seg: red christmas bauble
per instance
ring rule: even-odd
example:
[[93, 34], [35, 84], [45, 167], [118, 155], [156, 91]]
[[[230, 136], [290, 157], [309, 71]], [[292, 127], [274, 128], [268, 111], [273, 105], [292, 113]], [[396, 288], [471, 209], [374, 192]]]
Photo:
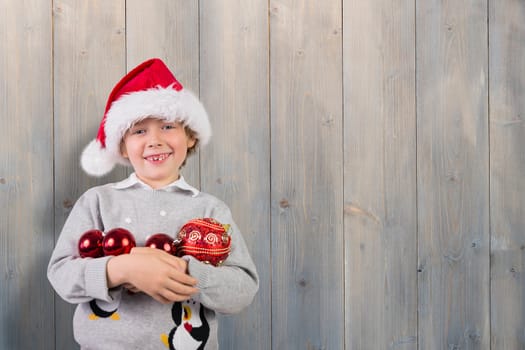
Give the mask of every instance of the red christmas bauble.
[[177, 250], [177, 256], [190, 255], [201, 261], [217, 266], [221, 265], [228, 256], [230, 251], [231, 239], [228, 233], [230, 225], [224, 225], [212, 218], [199, 218], [188, 221], [181, 229], [176, 240]]
[[175, 255], [176, 251], [176, 247], [174, 243], [174, 239], [168, 235], [163, 233], [159, 233], [149, 236], [145, 244], [146, 247], [155, 248], [163, 250], [170, 254]]
[[80, 257], [84, 258], [88, 257], [95, 258], [102, 257], [104, 254], [102, 247], [103, 236], [103, 232], [96, 229], [86, 231], [82, 234], [78, 242], [78, 249]]
[[115, 256], [130, 253], [131, 249], [136, 246], [136, 242], [134, 236], [127, 230], [123, 228], [114, 228], [106, 233], [103, 240], [102, 244], [103, 250], [105, 256]]

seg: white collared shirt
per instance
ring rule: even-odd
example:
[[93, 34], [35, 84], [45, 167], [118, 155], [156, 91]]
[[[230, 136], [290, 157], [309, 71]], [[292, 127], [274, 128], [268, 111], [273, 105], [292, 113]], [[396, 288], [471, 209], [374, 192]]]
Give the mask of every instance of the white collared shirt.
[[[157, 190], [169, 192], [173, 192], [179, 189], [184, 191], [188, 191], [192, 192], [192, 197], [196, 197], [200, 192], [199, 190], [192, 186], [187, 183], [182, 175], [180, 175], [179, 179]], [[113, 185], [113, 188], [118, 189], [124, 189], [139, 186], [143, 188], [152, 190], [151, 186], [145, 183], [138, 178], [134, 172], [129, 177]]]

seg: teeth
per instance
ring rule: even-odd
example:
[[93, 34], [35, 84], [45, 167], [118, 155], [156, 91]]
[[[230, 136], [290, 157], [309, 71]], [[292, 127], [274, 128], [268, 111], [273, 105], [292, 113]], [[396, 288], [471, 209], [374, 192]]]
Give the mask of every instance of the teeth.
[[151, 156], [147, 158], [153, 161], [161, 161], [167, 158], [169, 156], [165, 154], [161, 155]]

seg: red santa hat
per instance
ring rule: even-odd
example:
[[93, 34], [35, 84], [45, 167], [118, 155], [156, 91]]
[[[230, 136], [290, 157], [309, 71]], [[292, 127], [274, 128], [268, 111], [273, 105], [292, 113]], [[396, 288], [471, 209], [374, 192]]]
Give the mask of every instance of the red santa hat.
[[194, 131], [201, 147], [206, 145], [211, 137], [211, 128], [206, 110], [196, 96], [181, 85], [163, 62], [159, 59], [154, 58], [144, 62], [132, 70], [119, 81], [110, 93], [96, 139], [91, 141], [84, 150], [81, 156], [81, 166], [86, 173], [93, 176], [102, 176], [110, 172], [117, 163], [129, 166], [129, 161], [120, 154], [120, 143], [125, 133], [132, 125], [141, 120], [152, 116], [172, 122], [177, 121]]

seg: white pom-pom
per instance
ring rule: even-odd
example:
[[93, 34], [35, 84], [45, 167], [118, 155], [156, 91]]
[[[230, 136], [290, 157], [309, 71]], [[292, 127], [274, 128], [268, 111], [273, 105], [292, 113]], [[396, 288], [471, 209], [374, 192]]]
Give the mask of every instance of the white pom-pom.
[[103, 176], [107, 174], [113, 169], [115, 165], [115, 161], [105, 148], [103, 148], [97, 140], [93, 140], [87, 145], [82, 153], [81, 158], [81, 166], [84, 171], [89, 175], [99, 177]]

